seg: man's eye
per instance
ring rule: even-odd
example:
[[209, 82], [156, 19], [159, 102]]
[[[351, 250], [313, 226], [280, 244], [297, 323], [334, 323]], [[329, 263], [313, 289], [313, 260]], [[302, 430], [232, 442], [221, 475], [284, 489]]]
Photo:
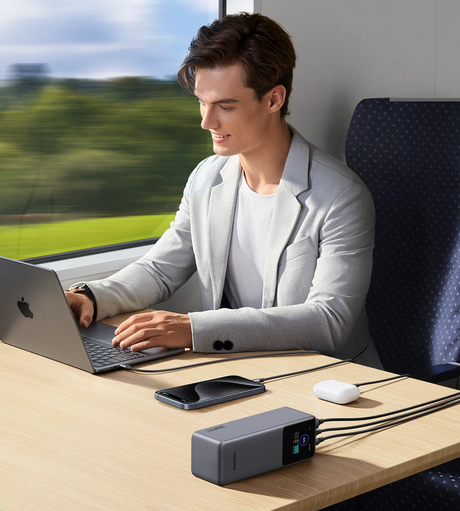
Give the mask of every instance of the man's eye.
[[225, 110], [223, 111], [228, 111], [233, 110], [233, 107], [229, 107], [223, 106], [221, 104], [221, 109]]

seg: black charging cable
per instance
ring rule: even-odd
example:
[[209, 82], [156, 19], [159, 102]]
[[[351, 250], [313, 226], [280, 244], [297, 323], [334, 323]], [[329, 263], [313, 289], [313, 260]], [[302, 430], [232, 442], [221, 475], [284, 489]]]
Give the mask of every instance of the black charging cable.
[[[340, 428], [328, 428], [321, 430], [317, 428], [317, 435], [323, 434], [330, 431], [346, 430], [347, 432], [330, 435], [323, 437], [316, 437], [316, 445], [333, 438], [344, 437], [373, 432], [407, 422], [416, 418], [422, 417], [435, 412], [460, 403], [460, 393], [457, 393], [402, 409], [377, 415], [360, 418], [341, 418], [317, 419], [317, 425], [327, 422], [338, 421], [352, 421], [357, 422], [378, 419], [383, 419], [369, 423]], [[354, 429], [359, 429], [366, 428], [359, 431], [348, 431]], [[411, 411], [408, 413], [403, 413], [407, 411]]]
[[350, 359], [348, 360], [341, 360], [336, 362], [299, 371], [278, 375], [265, 378], [260, 378], [252, 380], [256, 383], [261, 383], [266, 382], [270, 380], [279, 379], [283, 378], [307, 373], [312, 372], [326, 368], [332, 367], [334, 366], [354, 362]]
[[[294, 351], [271, 353], [265, 353], [253, 355], [248, 355], [196, 363], [172, 368], [153, 370], [146, 370], [134, 368], [128, 364], [120, 364], [119, 367], [123, 369], [138, 373], [155, 374], [169, 372], [212, 364], [257, 358], [284, 356], [312, 354], [322, 354], [315, 350], [303, 350], [301, 351]], [[263, 378], [259, 378], [252, 380], [256, 383], [261, 383], [266, 381], [308, 373], [334, 366], [353, 362], [364, 354], [367, 350], [367, 346], [351, 359], [335, 361], [336, 362], [299, 371]]]
[[140, 369], [134, 368], [128, 364], [120, 364], [119, 367], [123, 369], [138, 373], [151, 374], [155, 374], [176, 371], [196, 367], [220, 363], [257, 358], [273, 357], [298, 355], [313, 354], [321, 354], [317, 351], [313, 350], [304, 350], [300, 351], [294, 351], [271, 353], [264, 353], [253, 355], [248, 355], [229, 358], [208, 361], [192, 364], [170, 368], [151, 370]]
[[410, 377], [410, 375], [408, 374], [401, 374], [403, 375], [398, 375], [396, 376], [378, 380], [360, 383], [355, 383], [354, 385], [355, 387], [359, 387], [369, 385], [382, 383], [399, 379], [404, 378]]
[[316, 434], [321, 434], [326, 432], [343, 430], [356, 429], [379, 424], [393, 420], [409, 417], [417, 413], [423, 412], [429, 410], [434, 410], [442, 404], [459, 401], [460, 397], [460, 393], [455, 396], [449, 399], [445, 398], [442, 403], [437, 403], [426, 406], [422, 405], [418, 405], [418, 412], [412, 411], [405, 413], [400, 413], [399, 411], [393, 412], [389, 415], [398, 414], [400, 415], [394, 415], [391, 419], [385, 418], [373, 421], [365, 424], [361, 424], [352, 426], [339, 427], [327, 428], [322, 430], [318, 429]]
[[367, 350], [367, 345], [356, 355], [351, 359], [340, 360], [333, 363], [323, 365], [312, 368], [294, 372], [279, 375], [263, 378], [259, 378], [252, 380], [256, 383], [261, 383], [266, 382], [270, 380], [279, 379], [283, 378], [307, 373], [312, 372], [330, 367], [347, 363], [351, 363], [363, 355]]
[[319, 419], [317, 419], [317, 426], [327, 422], [354, 421], [352, 422], [361, 421], [373, 420], [377, 419], [390, 416], [399, 413], [403, 413], [407, 411], [414, 410], [414, 414], [416, 409], [426, 406], [444, 401], [456, 397], [460, 397], [460, 393], [456, 391], [456, 393], [429, 401], [414, 405], [404, 408], [380, 414], [362, 417], [360, 418], [352, 417], [346, 418], [342, 417]]

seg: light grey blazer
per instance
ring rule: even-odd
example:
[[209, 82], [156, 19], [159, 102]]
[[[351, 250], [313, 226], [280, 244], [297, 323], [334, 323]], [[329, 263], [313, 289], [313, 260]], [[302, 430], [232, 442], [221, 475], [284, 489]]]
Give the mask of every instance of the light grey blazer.
[[310, 144], [293, 129], [294, 135], [276, 198], [264, 274], [263, 300], [262, 309], [244, 308], [234, 310], [221, 308], [236, 199], [241, 168], [238, 157], [213, 156], [201, 162], [189, 177], [179, 209], [171, 226], [145, 256], [109, 278], [88, 283], [96, 298], [98, 309], [98, 319], [128, 311], [138, 310], [166, 300], [197, 271], [204, 311], [190, 313], [194, 351], [215, 352], [213, 342], [229, 340], [233, 343], [232, 351], [311, 349], [340, 358], [351, 358], [367, 347], [359, 362], [377, 367], [381, 365], [368, 330], [364, 306], [371, 273], [374, 238], [374, 210], [372, 198], [363, 182], [342, 163]]

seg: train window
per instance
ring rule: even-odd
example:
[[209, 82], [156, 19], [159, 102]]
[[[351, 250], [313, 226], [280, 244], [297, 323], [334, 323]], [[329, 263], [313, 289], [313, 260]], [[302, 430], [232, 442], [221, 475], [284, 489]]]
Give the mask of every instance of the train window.
[[76, 3], [65, 0], [16, 0], [3, 9], [0, 21], [0, 255], [16, 259], [27, 259], [54, 254], [67, 254], [92, 248], [155, 238], [161, 235], [174, 217], [186, 179], [197, 163], [212, 152], [206, 133], [200, 127], [200, 114], [195, 98], [182, 90], [176, 79], [176, 73], [198, 28], [218, 17], [218, 0], [82, 0]]

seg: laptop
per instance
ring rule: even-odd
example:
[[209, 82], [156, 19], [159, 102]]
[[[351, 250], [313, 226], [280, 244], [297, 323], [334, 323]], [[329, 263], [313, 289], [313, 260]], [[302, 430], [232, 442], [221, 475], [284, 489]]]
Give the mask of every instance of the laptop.
[[87, 330], [80, 329], [69, 306], [57, 275], [53, 270], [23, 262], [0, 257], [0, 340], [5, 343], [77, 368], [93, 373], [98, 373], [119, 369], [121, 364], [135, 365], [182, 353], [184, 348], [169, 349], [162, 347], [153, 348], [138, 352], [113, 346], [111, 341], [115, 335], [115, 327], [99, 322], [93, 322]]

